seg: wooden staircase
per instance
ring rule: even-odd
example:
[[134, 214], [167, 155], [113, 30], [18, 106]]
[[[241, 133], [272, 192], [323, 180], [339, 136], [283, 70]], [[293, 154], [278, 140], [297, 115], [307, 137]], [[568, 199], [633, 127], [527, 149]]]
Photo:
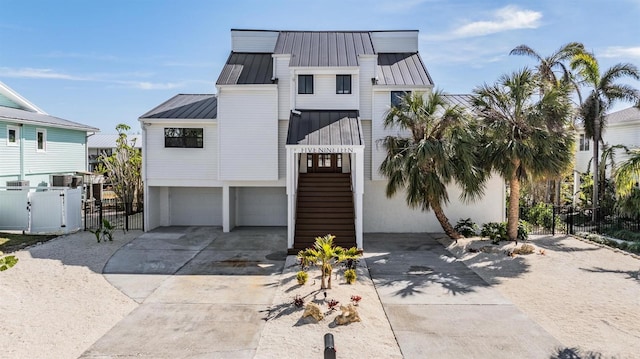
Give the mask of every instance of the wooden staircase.
[[346, 248], [356, 247], [354, 207], [353, 202], [353, 194], [351, 188], [351, 176], [347, 173], [300, 173], [298, 182], [297, 199], [297, 206], [294, 247], [292, 252], [296, 253], [300, 250], [312, 247], [316, 237], [331, 234], [335, 235], [334, 244]]

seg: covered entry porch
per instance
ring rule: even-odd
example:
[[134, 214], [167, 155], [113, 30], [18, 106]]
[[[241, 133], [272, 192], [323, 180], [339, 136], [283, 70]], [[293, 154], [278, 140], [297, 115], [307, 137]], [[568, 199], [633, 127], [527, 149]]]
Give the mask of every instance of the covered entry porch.
[[286, 180], [288, 231], [287, 235], [289, 251], [293, 253], [312, 245], [315, 237], [331, 234], [336, 236], [335, 243], [341, 246], [363, 248], [362, 231], [363, 226], [362, 219], [364, 183], [364, 144], [358, 111], [330, 110], [299, 110], [291, 112], [287, 137], [286, 154], [287, 167]]

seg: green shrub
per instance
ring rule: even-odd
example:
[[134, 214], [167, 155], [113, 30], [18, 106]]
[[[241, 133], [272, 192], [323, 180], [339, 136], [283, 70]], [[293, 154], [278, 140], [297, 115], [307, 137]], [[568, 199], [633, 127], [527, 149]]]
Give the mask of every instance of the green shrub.
[[307, 282], [308, 278], [308, 273], [305, 271], [302, 270], [297, 272], [296, 277], [297, 281], [299, 285], [303, 285]]
[[[488, 222], [483, 225], [481, 232], [481, 236], [489, 238], [493, 244], [497, 244], [501, 241], [509, 240], [507, 233], [507, 222]], [[529, 223], [523, 220], [519, 220], [518, 226], [517, 241], [525, 241], [528, 239], [529, 227], [530, 227]]]
[[1, 257], [4, 253], [0, 251], [0, 271], [4, 271], [12, 267], [17, 263], [19, 259], [16, 257], [12, 255]]
[[527, 213], [527, 219], [529, 223], [535, 226], [540, 226], [548, 229], [552, 228], [553, 224], [553, 206], [549, 204], [542, 203], [538, 203], [529, 209]]
[[462, 235], [467, 238], [472, 237], [477, 235], [478, 227], [475, 222], [474, 222], [469, 218], [465, 219], [460, 219], [454, 227], [455, 230]]
[[344, 275], [345, 279], [348, 284], [353, 284], [355, 281], [357, 277], [357, 274], [355, 270], [353, 269], [347, 269], [346, 271], [345, 269]]

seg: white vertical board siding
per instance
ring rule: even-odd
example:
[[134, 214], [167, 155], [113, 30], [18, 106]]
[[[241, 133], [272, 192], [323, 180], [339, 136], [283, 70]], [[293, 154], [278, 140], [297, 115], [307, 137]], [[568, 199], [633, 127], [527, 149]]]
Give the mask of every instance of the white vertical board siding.
[[362, 120], [361, 123], [365, 145], [364, 154], [364, 179], [369, 181], [372, 177], [372, 171], [375, 171], [377, 169], [372, 169], [372, 163], [371, 158], [372, 148], [375, 147], [375, 143], [372, 143], [371, 122], [370, 120]]
[[[28, 201], [28, 191], [8, 190], [0, 190], [0, 230], [26, 230], [28, 225], [28, 211], [26, 210]], [[0, 183], [0, 187], [5, 184]]]
[[359, 107], [360, 111], [360, 117], [366, 119], [372, 119], [372, 91], [373, 87], [371, 79], [375, 77], [375, 71], [377, 60], [375, 57], [359, 57], [360, 69], [359, 81], [360, 105]]
[[237, 91], [224, 89], [219, 92], [218, 103], [218, 115], [220, 146], [220, 163], [219, 180], [278, 180], [278, 142], [277, 91], [275, 86], [262, 90], [251, 90]]
[[291, 89], [294, 84], [291, 78], [289, 67], [290, 56], [279, 56], [274, 58], [276, 73], [275, 75], [278, 80], [277, 89], [278, 87], [278, 119], [288, 119], [291, 108]]
[[378, 53], [412, 52], [418, 52], [418, 31], [394, 31], [392, 32], [371, 32], [371, 39], [375, 50]]
[[385, 178], [379, 173], [378, 169], [386, 156], [386, 152], [381, 142], [387, 135], [396, 135], [398, 131], [394, 129], [385, 129], [383, 122], [387, 112], [390, 107], [390, 91], [374, 91], [373, 109], [372, 130], [372, 137], [373, 147], [371, 151], [372, 155], [372, 163], [371, 165], [373, 169], [372, 176], [372, 180], [382, 180]]
[[[313, 74], [314, 78], [314, 94], [297, 94], [297, 77], [295, 82], [291, 83], [295, 85], [294, 89], [296, 98], [294, 106], [298, 109], [327, 109], [344, 110], [348, 109], [355, 110], [359, 109], [359, 76], [355, 74], [351, 74], [352, 78], [352, 94], [336, 94], [336, 74], [341, 74], [338, 69], [335, 74]], [[301, 72], [298, 74], [306, 74]]]
[[[168, 180], [181, 181], [181, 185], [211, 185], [217, 180], [218, 160], [217, 154], [218, 148], [218, 131], [217, 126], [214, 122], [181, 124], [179, 121], [174, 123], [154, 123], [146, 128], [147, 133], [144, 154], [146, 158], [146, 179], [149, 185], [157, 186]], [[203, 148], [164, 148], [164, 129], [169, 127], [186, 128], [203, 128]]]
[[274, 51], [279, 32], [271, 31], [237, 31], [231, 30], [232, 44], [232, 51], [237, 52], [269, 53]]
[[[444, 232], [432, 211], [424, 212], [419, 209], [410, 209], [406, 203], [404, 192], [399, 192], [391, 198], [387, 198], [385, 193], [386, 187], [386, 181], [365, 181], [364, 207], [363, 220], [364, 232], [431, 232], [440, 233]], [[448, 186], [450, 201], [444, 210], [451, 223], [455, 224], [459, 219], [470, 218], [479, 225], [489, 222], [499, 222], [503, 220], [504, 202], [504, 181], [499, 176], [494, 176], [488, 181], [484, 197], [477, 202], [465, 203], [458, 200], [460, 189], [454, 185]]]
[[218, 226], [222, 226], [222, 188], [175, 187], [169, 188], [170, 225], [195, 225]]
[[161, 211], [160, 210], [160, 193], [161, 191], [159, 187], [147, 187], [144, 194], [146, 201], [152, 205], [146, 206], [144, 210], [148, 221], [145, 225], [145, 231], [149, 231], [154, 229], [160, 226]]
[[278, 123], [278, 165], [279, 169], [278, 174], [279, 179], [283, 179], [286, 178], [286, 142], [288, 131], [288, 127], [289, 121], [280, 120]]
[[285, 187], [238, 187], [236, 190], [236, 214], [237, 212], [236, 222], [238, 226], [287, 226], [287, 199]]

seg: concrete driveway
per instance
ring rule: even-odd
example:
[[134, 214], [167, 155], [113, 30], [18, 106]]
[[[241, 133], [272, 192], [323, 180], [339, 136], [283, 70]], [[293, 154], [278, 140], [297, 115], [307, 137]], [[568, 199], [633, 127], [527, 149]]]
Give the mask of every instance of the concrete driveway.
[[80, 358], [129, 357], [156, 358], [253, 358], [264, 323], [261, 311], [271, 305], [286, 258], [286, 228], [239, 228], [230, 233], [223, 233], [216, 227], [166, 227], [142, 235], [116, 252], [104, 268], [105, 277], [114, 285], [141, 305], [86, 351]]
[[409, 358], [551, 358], [561, 346], [559, 342], [461, 262], [457, 261], [436, 239], [434, 234], [365, 234], [365, 258], [379, 296], [404, 357]]

